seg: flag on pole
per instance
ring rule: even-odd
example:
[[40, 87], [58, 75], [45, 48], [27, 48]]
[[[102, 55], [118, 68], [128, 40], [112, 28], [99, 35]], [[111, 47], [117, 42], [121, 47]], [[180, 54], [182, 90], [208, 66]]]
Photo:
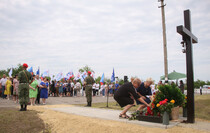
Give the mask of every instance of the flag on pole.
[[29, 71], [33, 76], [33, 67], [31, 67], [28, 69], [28, 73]]
[[49, 76], [51, 77], [51, 81], [54, 80], [55, 80], [55, 76], [53, 75]]
[[74, 77], [73, 71], [71, 71], [66, 74], [66, 78], [69, 80]]
[[46, 77], [47, 76], [48, 78], [49, 74], [49, 71], [47, 70], [48, 71], [44, 71], [42, 75], [42, 77]]
[[85, 72], [83, 72], [81, 76], [82, 76], [83, 80], [84, 79], [87, 77], [87, 73]]
[[84, 72], [80, 75], [81, 77], [80, 78], [82, 83], [83, 83], [85, 78], [87, 77], [87, 73], [85, 72]]
[[28, 70], [28, 72], [33, 72], [33, 67], [30, 67]]
[[61, 72], [57, 74], [55, 78], [57, 80], [55, 81], [60, 81], [62, 79], [63, 75], [63, 73]]
[[113, 72], [111, 78], [111, 82], [114, 82], [115, 80], [115, 76], [114, 69], [113, 67]]
[[36, 73], [36, 75], [39, 75], [40, 73], [39, 66], [38, 69]]
[[79, 71], [77, 75], [75, 78], [75, 80], [81, 79], [79, 78], [81, 77]]
[[12, 67], [9, 72], [9, 77], [12, 77], [12, 71], [13, 73]]
[[74, 75], [73, 71], [71, 71], [67, 73], [65, 77], [69, 80], [74, 77]]
[[101, 85], [105, 84], [104, 83], [104, 73], [103, 73], [100, 81]]

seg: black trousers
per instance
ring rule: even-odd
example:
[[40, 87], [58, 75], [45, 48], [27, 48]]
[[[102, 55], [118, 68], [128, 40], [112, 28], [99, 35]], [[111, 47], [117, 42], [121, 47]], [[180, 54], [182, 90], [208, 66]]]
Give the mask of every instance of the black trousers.
[[37, 103], [40, 104], [40, 90], [41, 92], [40, 88], [38, 88], [38, 92], [36, 100]]
[[97, 95], [96, 94], [96, 90], [94, 89], [92, 89], [93, 93], [93, 96]]
[[70, 96], [73, 96], [73, 88], [71, 88], [70, 91]]

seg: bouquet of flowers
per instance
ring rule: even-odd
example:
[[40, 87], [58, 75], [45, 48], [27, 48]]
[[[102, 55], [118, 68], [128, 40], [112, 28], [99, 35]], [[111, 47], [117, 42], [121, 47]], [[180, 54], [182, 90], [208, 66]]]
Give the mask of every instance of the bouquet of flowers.
[[174, 106], [175, 100], [170, 100], [172, 101], [168, 102], [168, 99], [167, 99], [160, 101], [157, 105], [156, 103], [156, 107], [160, 109], [158, 110], [162, 113], [166, 112], [165, 111], [169, 113], [171, 113], [171, 110]]
[[154, 116], [154, 114], [151, 108], [149, 107], [145, 108], [144, 110], [140, 111], [139, 110], [132, 113], [131, 116], [130, 120], [134, 120], [137, 119], [137, 116]]

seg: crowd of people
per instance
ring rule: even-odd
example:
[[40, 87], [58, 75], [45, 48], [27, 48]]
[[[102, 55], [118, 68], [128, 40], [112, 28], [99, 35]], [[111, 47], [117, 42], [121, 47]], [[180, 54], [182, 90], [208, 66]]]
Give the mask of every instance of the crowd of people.
[[[0, 90], [2, 98], [10, 100], [11, 95], [14, 103], [20, 103], [21, 107], [20, 111], [25, 111], [29, 102], [31, 106], [37, 105], [35, 104], [40, 104], [40, 99], [42, 99], [42, 104], [44, 105], [46, 104], [46, 100], [49, 96], [56, 97], [73, 97], [86, 96], [87, 100], [87, 106], [91, 106], [92, 100], [92, 96], [113, 96], [116, 101], [120, 106], [124, 108], [119, 117], [124, 118], [128, 118], [126, 113], [130, 108], [136, 104], [140, 105], [137, 110], [141, 110], [146, 107], [150, 107], [149, 103], [150, 105], [152, 95], [156, 90], [157, 86], [154, 85], [152, 78], [148, 78], [145, 82], [141, 82], [141, 80], [137, 78], [131, 78], [131, 82], [124, 83], [123, 85], [119, 85], [118, 80], [114, 83], [108, 83], [100, 84], [99, 82], [95, 82], [91, 76], [90, 76], [92, 72], [88, 71], [88, 76], [85, 78], [84, 83], [79, 82], [79, 80], [73, 80], [75, 79], [56, 81], [50, 81], [45, 77], [40, 78], [39, 75], [32, 75], [25, 69], [28, 67], [27, 64], [23, 64], [23, 71], [13, 77], [8, 77], [4, 74], [2, 78], [0, 78]], [[184, 85], [181, 79], [179, 88], [181, 89], [182, 93], [184, 93]], [[162, 80], [157, 84], [162, 86]]]
[[[42, 78], [38, 75], [32, 75], [32, 78], [29, 83], [29, 93], [30, 105], [40, 104], [40, 97], [42, 100], [42, 104], [46, 104], [46, 100], [49, 96], [56, 97], [71, 97], [86, 96], [85, 91], [87, 84], [83, 84], [77, 80], [72, 79], [68, 80], [54, 81], [56, 80], [50, 81], [45, 77]], [[19, 87], [19, 83], [18, 74], [13, 77], [8, 77], [4, 74], [2, 78], [0, 76], [0, 89], [1, 97], [4, 99], [13, 100], [15, 104], [16, 103], [19, 103], [19, 96], [18, 98], [19, 93], [18, 89]], [[117, 80], [115, 83], [107, 83], [101, 84], [98, 82], [92, 84], [92, 96], [102, 96], [104, 97], [108, 95], [111, 96], [118, 90], [120, 86]]]

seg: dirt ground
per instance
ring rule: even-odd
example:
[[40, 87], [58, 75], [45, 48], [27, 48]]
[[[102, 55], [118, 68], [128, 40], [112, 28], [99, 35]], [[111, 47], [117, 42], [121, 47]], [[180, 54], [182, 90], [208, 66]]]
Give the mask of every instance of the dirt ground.
[[133, 124], [108, 120], [104, 120], [75, 115], [58, 112], [50, 110], [49, 108], [55, 108], [59, 107], [72, 106], [70, 105], [48, 105], [46, 106], [35, 106], [29, 107], [29, 110], [35, 110], [39, 112], [41, 112], [37, 115], [44, 121], [44, 123], [50, 126], [50, 132], [55, 133], [62, 133], [66, 132], [77, 133], [124, 133], [128, 132], [131, 133], [160, 133], [175, 133], [179, 132], [184, 133], [203, 133], [207, 131], [202, 131], [186, 127], [181, 127], [177, 126], [172, 128], [166, 129], [147, 127], [141, 126]]

